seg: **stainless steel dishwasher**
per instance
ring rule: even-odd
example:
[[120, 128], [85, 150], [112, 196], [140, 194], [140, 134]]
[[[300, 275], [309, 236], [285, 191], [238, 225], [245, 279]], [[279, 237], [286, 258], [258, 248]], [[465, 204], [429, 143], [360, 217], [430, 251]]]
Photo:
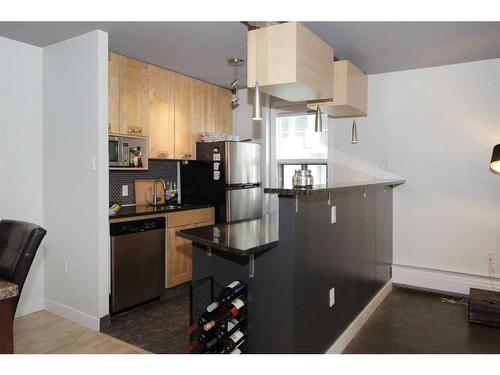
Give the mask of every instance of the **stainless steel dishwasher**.
[[162, 294], [165, 284], [165, 217], [147, 219], [116, 223], [110, 224], [111, 246], [111, 283], [110, 312], [113, 314], [158, 297]]

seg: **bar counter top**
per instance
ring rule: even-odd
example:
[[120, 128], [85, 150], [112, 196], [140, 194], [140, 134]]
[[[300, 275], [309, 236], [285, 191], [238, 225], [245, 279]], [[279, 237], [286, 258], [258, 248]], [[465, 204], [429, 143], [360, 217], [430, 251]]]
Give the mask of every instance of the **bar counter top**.
[[270, 215], [266, 215], [261, 218], [230, 223], [221, 223], [209, 226], [195, 228], [182, 230], [176, 232], [177, 235], [209, 248], [218, 250], [238, 256], [247, 256], [252, 253], [257, 254], [265, 252], [276, 246], [278, 242], [278, 217], [276, 213]]
[[315, 185], [311, 188], [295, 188], [291, 187], [283, 188], [265, 188], [263, 193], [272, 194], [277, 194], [283, 196], [306, 195], [313, 195], [317, 194], [330, 193], [342, 190], [346, 190], [354, 188], [362, 188], [376, 185], [397, 186], [405, 183], [407, 180], [397, 179], [374, 179], [370, 180], [357, 182], [335, 183], [324, 185]]

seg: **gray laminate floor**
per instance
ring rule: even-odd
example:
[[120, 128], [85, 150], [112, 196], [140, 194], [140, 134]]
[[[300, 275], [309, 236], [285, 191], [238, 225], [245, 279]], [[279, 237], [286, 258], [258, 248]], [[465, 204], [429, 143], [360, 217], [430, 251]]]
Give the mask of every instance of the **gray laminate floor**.
[[394, 289], [374, 313], [358, 334], [351, 342], [344, 352], [352, 354], [363, 353], [500, 353], [500, 328], [495, 328], [468, 323], [468, 306], [463, 304], [442, 303], [441, 299], [451, 297], [432, 293], [398, 287]]
[[103, 332], [113, 337], [154, 353], [165, 354], [182, 354], [187, 352], [188, 342], [188, 336], [185, 329], [189, 326], [189, 284], [184, 284], [167, 291], [165, 295], [159, 301], [155, 301], [119, 315], [112, 318], [109, 326], [102, 329]]

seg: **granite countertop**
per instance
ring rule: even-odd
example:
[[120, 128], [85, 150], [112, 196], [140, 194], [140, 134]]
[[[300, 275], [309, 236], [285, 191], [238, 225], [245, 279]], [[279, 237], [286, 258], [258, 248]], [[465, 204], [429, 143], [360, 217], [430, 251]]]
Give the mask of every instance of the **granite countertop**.
[[357, 182], [339, 183], [334, 183], [326, 185], [315, 185], [311, 188], [295, 188], [291, 187], [287, 188], [265, 188], [264, 193], [288, 196], [299, 195], [311, 195], [332, 192], [354, 188], [367, 187], [377, 185], [395, 186], [403, 184], [407, 181], [406, 180], [396, 179], [375, 179], [371, 180]]
[[257, 254], [265, 252], [276, 246], [278, 242], [278, 214], [272, 214], [266, 215], [261, 218], [230, 223], [221, 223], [209, 226], [188, 229], [177, 231], [176, 235], [208, 247], [239, 256], [247, 256], [251, 253]]
[[162, 214], [172, 212], [189, 210], [203, 208], [213, 207], [213, 205], [191, 205], [184, 204], [180, 205], [163, 205], [159, 206], [143, 205], [138, 205], [121, 207], [117, 213], [109, 215], [109, 219], [123, 218], [130, 217], [147, 215], [156, 214]]
[[17, 285], [14, 284], [0, 279], [0, 300], [8, 299], [14, 297], [18, 296], [18, 289]]

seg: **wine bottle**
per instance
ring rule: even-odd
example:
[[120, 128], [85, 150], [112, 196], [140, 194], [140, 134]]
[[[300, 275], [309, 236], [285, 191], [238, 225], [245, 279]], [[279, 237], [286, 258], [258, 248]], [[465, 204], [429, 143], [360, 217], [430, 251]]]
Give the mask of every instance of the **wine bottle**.
[[236, 280], [223, 289], [220, 294], [218, 298], [209, 305], [207, 307], [206, 312], [213, 312], [222, 305], [228, 302], [233, 300], [238, 297], [244, 292], [245, 285], [242, 281]]
[[[239, 330], [244, 319], [233, 318], [227, 322], [227, 330], [226, 328], [226, 324], [223, 324], [216, 329], [213, 333], [211, 338], [206, 341], [205, 346], [209, 349], [211, 349], [222, 342], [224, 339], [232, 334], [236, 331]], [[204, 331], [201, 335], [206, 334]]]
[[238, 330], [231, 335], [230, 335], [226, 342], [224, 343], [219, 351], [220, 354], [225, 354], [230, 353], [240, 346], [245, 340], [246, 338], [245, 334], [240, 330]]
[[211, 314], [207, 313], [204, 313], [200, 318], [187, 329], [187, 333], [190, 335], [194, 333], [198, 328], [202, 327], [213, 319]]
[[232, 354], [240, 354], [242, 353], [240, 349], [239, 348], [235, 348], [232, 352], [229, 353]]
[[203, 325], [203, 330], [208, 331], [218, 324], [224, 321], [235, 317], [240, 315], [245, 306], [245, 303], [241, 299], [237, 298], [238, 299], [233, 300], [230, 304], [224, 305], [222, 309], [216, 317], [212, 320]]
[[216, 328], [213, 332], [209, 332], [203, 331], [198, 335], [196, 339], [191, 342], [188, 347], [188, 352], [200, 352], [205, 346], [207, 350], [208, 349], [212, 349], [215, 345], [219, 343], [223, 337], [226, 337], [231, 334], [235, 331], [240, 328], [240, 322], [237, 318], [233, 318], [227, 322], [227, 331], [226, 328], [226, 324], [223, 324]]

